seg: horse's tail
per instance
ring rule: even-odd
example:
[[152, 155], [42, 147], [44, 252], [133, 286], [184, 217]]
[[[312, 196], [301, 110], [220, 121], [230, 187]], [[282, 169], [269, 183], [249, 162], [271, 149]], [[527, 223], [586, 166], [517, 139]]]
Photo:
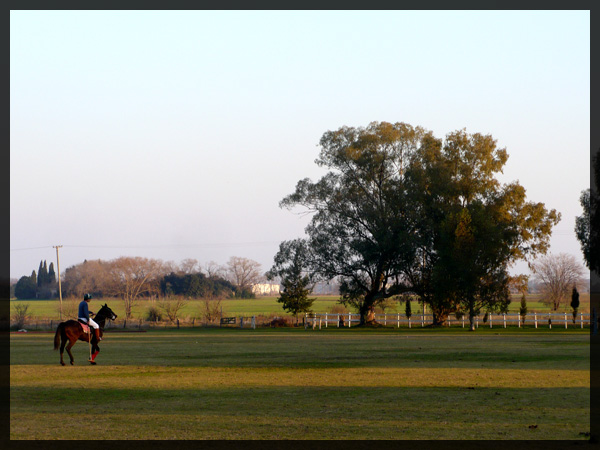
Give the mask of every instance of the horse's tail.
[[60, 338], [63, 333], [64, 327], [64, 322], [60, 322], [58, 326], [55, 334], [54, 341], [54, 350], [57, 350], [59, 347], [60, 342]]

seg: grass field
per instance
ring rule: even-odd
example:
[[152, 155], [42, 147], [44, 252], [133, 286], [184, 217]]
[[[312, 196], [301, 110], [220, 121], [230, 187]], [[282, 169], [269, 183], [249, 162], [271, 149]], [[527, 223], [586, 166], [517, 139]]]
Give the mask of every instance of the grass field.
[[480, 329], [474, 334], [458, 329], [337, 329], [319, 330], [289, 329], [200, 329], [156, 330], [143, 333], [107, 331], [96, 367], [86, 363], [88, 349], [85, 343], [74, 345], [75, 366], [60, 367], [58, 352], [52, 350], [52, 333], [11, 334], [10, 439], [81, 439], [81, 423], [86, 423], [86, 434], [98, 436], [112, 429], [110, 438], [129, 439], [550, 439], [586, 439], [583, 434], [590, 431], [589, 330], [566, 330]]
[[[285, 316], [289, 315], [282, 308], [281, 304], [277, 302], [277, 297], [259, 297], [255, 299], [242, 300], [238, 299], [227, 299], [222, 301], [223, 312], [224, 316], [231, 316], [274, 315]], [[59, 300], [11, 300], [11, 316], [14, 311], [16, 304], [26, 304], [30, 306], [30, 311], [35, 318], [57, 320], [59, 316]], [[322, 296], [317, 298], [313, 305], [314, 312], [319, 313], [330, 312], [333, 307], [341, 307], [338, 303], [339, 296]], [[121, 299], [94, 299], [90, 305], [90, 309], [95, 312], [101, 304], [107, 303], [119, 317], [124, 317], [124, 307]], [[189, 299], [187, 305], [182, 309], [180, 314], [181, 318], [202, 317], [201, 311], [203, 304], [203, 300]], [[538, 294], [528, 295], [527, 305], [529, 314], [550, 312], [549, 306], [541, 302]], [[133, 310], [133, 316], [136, 320], [146, 318], [151, 302], [147, 300], [139, 300]], [[581, 305], [579, 310], [584, 313], [589, 313], [589, 294], [582, 293], [580, 299]], [[520, 296], [514, 295], [508, 311], [518, 313], [520, 306]], [[76, 314], [76, 307], [80, 300], [67, 301], [63, 299], [63, 307], [65, 312], [68, 308]], [[404, 305], [396, 304], [396, 308], [388, 309], [389, 313], [399, 313], [404, 314]], [[416, 302], [412, 302], [412, 311], [415, 315], [420, 313], [420, 305]], [[565, 305], [558, 312], [571, 312], [569, 305]]]

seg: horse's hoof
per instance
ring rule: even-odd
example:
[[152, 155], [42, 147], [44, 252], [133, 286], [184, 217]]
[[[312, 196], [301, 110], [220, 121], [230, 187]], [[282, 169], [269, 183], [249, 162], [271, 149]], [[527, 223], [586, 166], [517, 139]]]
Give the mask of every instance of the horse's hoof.
[[90, 360], [90, 362], [89, 360], [90, 364], [94, 365], [98, 364], [94, 361]]
[[63, 366], [67, 365], [63, 362], [59, 363]]
[[74, 362], [72, 361], [69, 363], [72, 365], [74, 365]]

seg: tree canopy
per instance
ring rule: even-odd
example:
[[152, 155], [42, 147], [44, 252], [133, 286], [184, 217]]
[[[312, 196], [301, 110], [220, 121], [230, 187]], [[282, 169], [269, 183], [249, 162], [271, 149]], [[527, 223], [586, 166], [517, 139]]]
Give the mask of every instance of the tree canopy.
[[596, 185], [596, 189], [588, 189], [582, 192], [580, 198], [580, 203], [583, 209], [583, 215], [576, 217], [575, 233], [580, 244], [587, 267], [593, 271], [597, 271], [600, 267], [600, 241], [599, 237], [600, 217], [598, 213], [600, 201], [598, 190], [598, 185], [600, 178], [600, 159], [596, 156], [592, 159], [593, 177]]
[[551, 229], [561, 218], [555, 210], [548, 211], [543, 204], [527, 202], [524, 188], [517, 183], [502, 185], [496, 177], [508, 159], [507, 150], [497, 148], [496, 142], [490, 135], [468, 134], [464, 129], [448, 134], [445, 140], [435, 138], [430, 131], [403, 123], [372, 122], [367, 128], [344, 127], [325, 133], [320, 141], [321, 151], [316, 163], [330, 171], [316, 182], [306, 179], [298, 181], [295, 192], [281, 200], [281, 207], [302, 206], [314, 215], [306, 230], [310, 259], [307, 264], [312, 274], [323, 279], [340, 278], [341, 302], [356, 307], [360, 313], [362, 324], [374, 322], [374, 307], [394, 295], [410, 292], [418, 295], [434, 311], [434, 323], [443, 323], [451, 312], [467, 309], [472, 316], [480, 309], [505, 309], [508, 304], [508, 267], [512, 262], [547, 252]]

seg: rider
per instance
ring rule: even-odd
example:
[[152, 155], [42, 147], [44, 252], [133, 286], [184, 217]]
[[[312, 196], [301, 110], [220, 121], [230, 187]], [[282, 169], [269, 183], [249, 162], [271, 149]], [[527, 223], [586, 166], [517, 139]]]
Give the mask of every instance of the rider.
[[83, 298], [83, 301], [79, 305], [79, 309], [78, 316], [79, 320], [91, 326], [94, 330], [96, 338], [98, 342], [102, 340], [99, 334], [99, 325], [89, 316], [95, 316], [95, 313], [89, 311], [88, 306], [89, 301], [92, 299], [92, 294], [86, 293]]

